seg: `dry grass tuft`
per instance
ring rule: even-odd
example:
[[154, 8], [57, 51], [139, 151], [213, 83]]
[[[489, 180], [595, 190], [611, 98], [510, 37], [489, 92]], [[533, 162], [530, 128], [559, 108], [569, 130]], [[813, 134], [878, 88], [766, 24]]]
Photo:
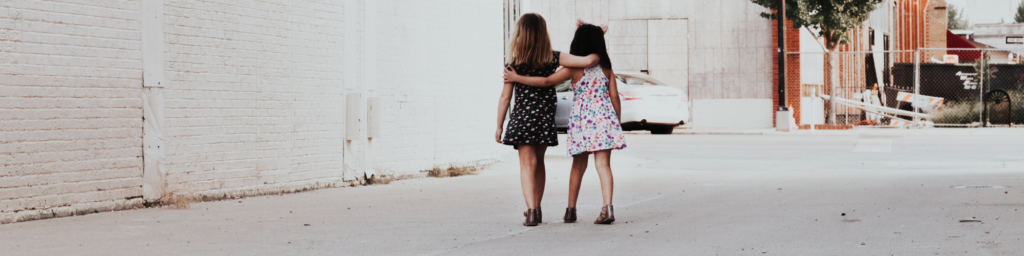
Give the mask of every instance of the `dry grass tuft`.
[[379, 172], [379, 174], [373, 176], [366, 180], [366, 185], [385, 185], [389, 184], [397, 179], [393, 171], [388, 170], [384, 170]]
[[396, 181], [399, 180], [405, 180], [421, 178], [424, 176], [421, 174], [403, 174], [405, 175], [400, 175], [396, 177]]
[[435, 167], [427, 172], [428, 177], [442, 178], [449, 177], [454, 177], [470, 175], [477, 175], [478, 167], [470, 166], [453, 165], [445, 169], [439, 167]]
[[165, 189], [158, 202], [160, 205], [180, 209], [188, 209], [191, 203], [199, 201], [201, 198], [194, 188], [189, 186], [187, 187], [182, 187]]

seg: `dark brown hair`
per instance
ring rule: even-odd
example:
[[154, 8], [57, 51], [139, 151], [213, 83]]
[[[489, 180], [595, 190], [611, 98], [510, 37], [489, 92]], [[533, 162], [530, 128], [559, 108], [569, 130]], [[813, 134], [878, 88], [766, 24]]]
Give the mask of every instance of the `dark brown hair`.
[[612, 65], [608, 53], [603, 30], [599, 27], [589, 24], [584, 24], [577, 29], [573, 40], [570, 47], [570, 54], [578, 56], [586, 56], [592, 54], [597, 54], [600, 58], [600, 66], [605, 69], [612, 69]]

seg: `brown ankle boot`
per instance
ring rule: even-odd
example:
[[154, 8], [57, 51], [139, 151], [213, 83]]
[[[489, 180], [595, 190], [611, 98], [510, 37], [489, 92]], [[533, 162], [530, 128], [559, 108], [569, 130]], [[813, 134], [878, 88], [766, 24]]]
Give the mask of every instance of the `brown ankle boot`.
[[576, 208], [567, 208], [566, 211], [564, 218], [563, 216], [564, 223], [574, 223], [577, 219]]
[[600, 214], [598, 218], [594, 221], [594, 224], [610, 224], [615, 221], [615, 219], [613, 211], [613, 206], [611, 205], [605, 205], [602, 209]]
[[[537, 223], [542, 223], [542, 213], [540, 209], [540, 207], [539, 207], [536, 209], [537, 213], [536, 217]], [[530, 212], [530, 210], [526, 210], [528, 211], [524, 211], [524, 217], [528, 216], [528, 212]]]
[[539, 225], [539, 223], [543, 223], [543, 220], [541, 208], [539, 205], [538, 208], [534, 209], [536, 210], [536, 221]]
[[535, 209], [528, 209], [525, 213], [526, 220], [524, 221], [523, 225], [526, 226], [536, 226], [540, 223], [539, 222], [537, 218], [538, 211]]

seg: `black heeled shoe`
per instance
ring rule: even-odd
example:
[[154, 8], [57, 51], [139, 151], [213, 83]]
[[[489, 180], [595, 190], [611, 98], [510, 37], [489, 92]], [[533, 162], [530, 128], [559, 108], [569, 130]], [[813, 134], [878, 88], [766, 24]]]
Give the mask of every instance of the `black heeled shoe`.
[[563, 216], [564, 223], [574, 223], [577, 219], [576, 208], [567, 208], [566, 211], [564, 218]]
[[538, 217], [539, 211], [538, 209], [528, 209], [523, 215], [527, 218], [526, 219], [523, 224], [525, 226], [537, 226], [540, 222]]
[[[542, 213], [540, 209], [542, 208], [538, 207], [539, 208], [535, 209], [537, 211], [536, 218], [536, 222], [538, 223], [542, 223]], [[526, 217], [528, 216], [528, 212], [530, 212], [530, 210], [524, 211], [524, 217]]]

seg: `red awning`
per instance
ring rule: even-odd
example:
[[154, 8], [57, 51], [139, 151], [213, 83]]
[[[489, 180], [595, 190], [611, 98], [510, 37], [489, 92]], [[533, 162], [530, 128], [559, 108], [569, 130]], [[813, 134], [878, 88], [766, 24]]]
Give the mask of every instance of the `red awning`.
[[[967, 48], [972, 49], [977, 49], [979, 48], [967, 40], [960, 37], [947, 30], [947, 48], [959, 48], [963, 49]], [[960, 63], [964, 63], [975, 62], [980, 59], [980, 51], [959, 51], [951, 50], [946, 54], [958, 55]]]

